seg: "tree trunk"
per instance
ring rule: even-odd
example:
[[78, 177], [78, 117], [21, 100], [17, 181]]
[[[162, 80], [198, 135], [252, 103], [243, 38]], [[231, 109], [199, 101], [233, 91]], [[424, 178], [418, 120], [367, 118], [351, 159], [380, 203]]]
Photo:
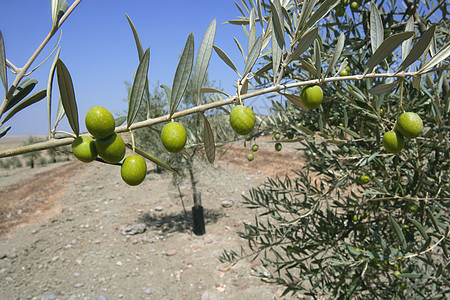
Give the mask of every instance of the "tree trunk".
[[197, 189], [196, 182], [193, 169], [193, 164], [191, 160], [188, 160], [188, 169], [190, 177], [191, 184], [193, 197], [194, 206], [192, 207], [193, 225], [193, 230], [194, 234], [198, 235], [202, 235], [206, 234], [203, 208], [201, 205], [201, 193]]

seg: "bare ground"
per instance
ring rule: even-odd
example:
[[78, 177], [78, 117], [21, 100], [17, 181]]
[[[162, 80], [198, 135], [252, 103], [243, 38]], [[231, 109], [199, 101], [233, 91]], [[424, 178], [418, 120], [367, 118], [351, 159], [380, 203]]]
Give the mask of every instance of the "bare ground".
[[[235, 232], [243, 229], [243, 223], [252, 221], [254, 212], [243, 207], [241, 200], [250, 188], [263, 182], [267, 176], [283, 175], [303, 165], [303, 161], [298, 151], [291, 151], [294, 146], [287, 146], [280, 152], [275, 152], [271, 141], [262, 144], [252, 163], [245, 160], [250, 147], [233, 146], [211, 166], [203, 166], [198, 174], [206, 222], [206, 234], [200, 237], [190, 233], [191, 224], [186, 224], [183, 206], [177, 191], [171, 182], [171, 175], [150, 172], [143, 184], [137, 187], [130, 187], [121, 181], [119, 167], [96, 163], [86, 164], [79, 162], [62, 163], [32, 171], [25, 169], [0, 171], [0, 299], [106, 299], [160, 299], [268, 299], [279, 298], [283, 288], [263, 283], [252, 275], [252, 268], [260, 268], [259, 261], [242, 261], [233, 266], [220, 263], [218, 259], [224, 248], [237, 250], [244, 243]], [[135, 235], [123, 235], [122, 231], [126, 226], [146, 223], [146, 232]], [[181, 188], [189, 219], [192, 205], [190, 187], [186, 182]], [[221, 205], [224, 200], [232, 201], [232, 208], [225, 208]]]

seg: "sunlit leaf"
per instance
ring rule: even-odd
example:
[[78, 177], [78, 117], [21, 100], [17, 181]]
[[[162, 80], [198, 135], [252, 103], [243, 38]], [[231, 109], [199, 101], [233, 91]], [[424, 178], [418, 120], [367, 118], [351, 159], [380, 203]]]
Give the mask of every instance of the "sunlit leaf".
[[3, 37], [1, 31], [0, 32], [0, 77], [5, 90], [5, 96], [6, 94], [8, 89], [7, 76], [6, 55], [5, 52], [5, 47]]
[[50, 135], [51, 127], [51, 116], [52, 96], [54, 74], [56, 70], [56, 64], [59, 58], [59, 53], [60, 55], [61, 48], [59, 48], [57, 52], [50, 68], [49, 76], [47, 82], [47, 94], [46, 92], [47, 98], [47, 111], [49, 135]]
[[260, 22], [261, 28], [264, 28], [264, 23], [263, 19], [262, 10], [261, 0], [256, 0], [258, 18]]
[[[135, 152], [145, 158], [157, 165], [178, 175], [181, 176], [181, 174], [170, 166], [168, 164], [164, 163], [158, 159], [144, 151], [136, 147], [134, 148]], [[126, 144], [126, 145], [129, 149], [133, 149], [133, 146], [129, 143]]]
[[127, 119], [127, 116], [121, 116], [114, 119], [115, 124], [115, 127], [121, 126]]
[[[196, 59], [194, 71], [194, 82], [199, 100], [200, 98], [200, 91], [202, 87], [203, 82], [206, 75], [210, 59], [212, 53], [212, 49], [214, 42], [216, 30], [216, 20], [213, 20], [207, 29], [205, 33], [199, 48]], [[198, 99], [198, 106], [200, 104]]]
[[55, 129], [56, 127], [56, 126], [61, 120], [65, 114], [64, 108], [63, 107], [61, 97], [58, 102], [57, 110], [56, 114], [55, 123]]
[[384, 29], [381, 17], [377, 7], [372, 1], [370, 4], [370, 34], [372, 50], [372, 53], [375, 53], [376, 51], [382, 43], [384, 39]]
[[131, 126], [135, 119], [139, 110], [142, 100], [147, 80], [148, 70], [149, 66], [150, 50], [148, 47], [139, 63], [137, 71], [135, 75], [134, 80], [132, 87], [130, 96], [128, 100], [129, 101], [127, 117], [127, 125], [128, 129]]
[[321, 76], [321, 70], [322, 68], [321, 63], [322, 63], [320, 47], [319, 42], [316, 38], [314, 45], [314, 51], [315, 65], [317, 72], [317, 77], [320, 78]]
[[[412, 38], [409, 38], [402, 43], [402, 61], [406, 60], [405, 59], [408, 55], [410, 53], [412, 41]], [[415, 17], [411, 16], [408, 21], [406, 25], [405, 32], [412, 31], [414, 30], [414, 18]]]
[[213, 48], [220, 58], [233, 70], [239, 75], [239, 73], [236, 67], [232, 61], [224, 51], [217, 46], [214, 45]]
[[7, 133], [11, 128], [11, 126], [7, 126], [9, 127], [0, 127], [0, 138], [1, 138], [7, 134]]
[[230, 95], [223, 91], [213, 88], [201, 88], [200, 92], [203, 93], [219, 93], [224, 95], [229, 98], [231, 97]]
[[18, 112], [31, 105], [45, 98], [46, 94], [46, 90], [43, 90], [39, 92], [22, 101], [18, 104], [12, 109], [9, 112], [2, 121], [1, 125], [0, 126], [7, 121]]
[[427, 70], [433, 67], [437, 64], [444, 60], [449, 56], [450, 56], [450, 43], [449, 43], [444, 47], [435, 55], [427, 62], [426, 61], [425, 65], [420, 68], [419, 72], [422, 72]]
[[272, 37], [272, 57], [274, 81], [276, 81], [279, 67], [280, 66], [283, 53], [284, 43], [284, 20], [283, 15], [281, 11], [281, 5], [279, 0], [274, 0], [273, 2], [271, 1], [272, 22], [273, 26]]
[[72, 80], [69, 72], [67, 68], [59, 58], [56, 65], [58, 85], [59, 87], [62, 104], [69, 123], [75, 135], [79, 136], [79, 127], [77, 106], [76, 102], [74, 89]]
[[318, 31], [319, 29], [317, 27], [304, 34], [297, 43], [297, 45], [289, 61], [289, 63], [293, 61], [298, 59], [300, 56], [302, 54], [309, 48], [316, 39], [318, 35]]
[[234, 2], [235, 4], [242, 15], [242, 16], [246, 16], [246, 15], [243, 10], [240, 6], [235, 0]]
[[436, 29], [436, 25], [432, 25], [426, 32], [425, 31], [415, 45], [413, 47], [409, 54], [403, 61], [396, 73], [403, 71], [421, 57], [429, 47], [434, 35]]
[[247, 49], [248, 53], [249, 55], [249, 53], [253, 47], [254, 44], [256, 40], [256, 36], [257, 34], [256, 30], [255, 13], [255, 9], [252, 9], [250, 13], [250, 27], [248, 41], [248, 45]]
[[159, 87], [163, 88], [163, 89], [165, 92], [166, 96], [169, 101], [169, 106], [172, 106], [170, 105], [171, 93], [172, 91], [170, 87], [166, 85], [162, 85]]
[[27, 78], [20, 82], [18, 86], [14, 91], [12, 96], [9, 101], [5, 111], [9, 110], [29, 94], [34, 88], [38, 82], [36, 79], [28, 78]]
[[300, 29], [304, 28], [304, 23], [305, 25], [306, 21], [310, 16], [318, 0], [308, 0], [304, 2], [299, 18], [299, 22], [297, 26], [297, 30], [296, 35], [297, 38], [300, 38], [300, 36], [297, 36], [297, 35], [300, 31]]
[[203, 116], [204, 122], [204, 143], [206, 155], [208, 160], [210, 164], [214, 163], [215, 157], [215, 146], [214, 135], [212, 131], [211, 126], [208, 120], [204, 114], [200, 114]]
[[137, 31], [132, 21], [126, 13], [126, 17], [128, 21], [132, 31], [136, 45], [137, 51], [138, 51], [138, 55], [141, 60], [142, 56], [143, 58], [144, 52], [139, 36]]
[[261, 34], [256, 41], [253, 47], [250, 52], [246, 62], [242, 77], [245, 77], [251, 70], [259, 57], [261, 50], [263, 40], [263, 36]]
[[188, 37], [178, 65], [175, 74], [172, 86], [171, 98], [170, 117], [176, 111], [179, 105], [187, 87], [191, 73], [193, 68], [194, 50], [194, 37], [192, 32]]
[[384, 59], [390, 54], [405, 40], [413, 36], [415, 34], [412, 32], [405, 32], [401, 33], [395, 34], [389, 37], [385, 40], [383, 42], [373, 55], [369, 60], [366, 67], [366, 72], [370, 71]]
[[334, 7], [340, 3], [340, 0], [325, 0], [314, 12], [309, 19], [308, 19], [300, 32], [300, 36], [301, 36], [305, 33], [304, 32], [308, 31], [314, 26], [331, 11]]
[[51, 4], [52, 20], [52, 27], [54, 28], [57, 26], [60, 19], [68, 9], [68, 2], [65, 0], [52, 0]]
[[331, 73], [336, 63], [340, 57], [342, 53], [342, 51], [344, 47], [345, 41], [345, 36], [343, 32], [338, 38], [335, 52], [334, 52], [331, 60], [326, 71], [325, 76], [326, 76]]
[[391, 83], [385, 84], [381, 84], [372, 88], [368, 90], [369, 93], [379, 95], [379, 94], [383, 94], [391, 92], [398, 84], [398, 82], [396, 81]]

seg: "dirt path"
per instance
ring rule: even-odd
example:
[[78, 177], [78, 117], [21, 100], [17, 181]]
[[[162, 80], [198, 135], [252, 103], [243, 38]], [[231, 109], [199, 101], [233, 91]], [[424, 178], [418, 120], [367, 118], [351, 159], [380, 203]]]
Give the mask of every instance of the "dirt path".
[[[216, 164], [203, 167], [199, 175], [200, 186], [206, 217], [206, 234], [202, 236], [192, 235], [187, 228], [182, 204], [171, 182], [171, 175], [150, 173], [143, 184], [137, 187], [129, 187], [122, 182], [118, 167], [96, 163], [88, 164], [73, 162], [44, 172], [21, 184], [20, 188], [9, 185], [0, 192], [2, 205], [6, 205], [4, 199], [30, 198], [28, 203], [42, 203], [41, 210], [47, 219], [36, 218], [32, 213], [32, 206], [24, 206], [21, 213], [29, 217], [26, 225], [5, 224], [3, 228], [18, 227], [0, 239], [0, 299], [226, 299], [270, 299], [281, 294], [282, 289], [263, 283], [251, 275], [253, 267], [258, 267], [258, 262], [243, 261], [232, 267], [220, 263], [217, 258], [225, 248], [238, 250], [244, 243], [235, 232], [243, 229], [243, 222], [251, 223], [253, 212], [244, 208], [240, 202], [243, 194], [248, 194], [248, 190], [279, 170], [282, 162], [289, 158], [292, 166], [293, 153], [272, 151], [261, 149], [254, 162], [248, 163], [245, 158], [247, 151], [235, 147]], [[134, 235], [123, 235], [122, 232], [128, 225], [146, 224], [145, 232]], [[192, 206], [189, 185], [182, 185], [185, 204], [189, 211]], [[226, 200], [233, 202], [232, 208], [224, 208], [221, 203]], [[271, 156], [274, 160], [262, 159], [263, 154]], [[11, 211], [17, 210], [18, 206], [12, 206]], [[300, 165], [302, 160], [293, 159]], [[45, 203], [53, 204], [46, 208]], [[15, 175], [20, 179], [20, 172]]]

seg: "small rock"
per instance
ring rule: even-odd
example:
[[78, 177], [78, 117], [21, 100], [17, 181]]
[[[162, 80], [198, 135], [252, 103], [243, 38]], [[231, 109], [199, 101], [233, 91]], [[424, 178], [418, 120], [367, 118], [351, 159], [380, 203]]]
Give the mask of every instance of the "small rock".
[[97, 300], [107, 300], [107, 297], [104, 295], [99, 295], [97, 298]]
[[162, 211], [164, 209], [163, 206], [156, 206], [155, 209], [155, 211]]
[[140, 234], [144, 232], [145, 232], [146, 228], [146, 224], [142, 223], [139, 224], [131, 225], [122, 230], [122, 234], [125, 235], [131, 235]]
[[120, 261], [119, 260], [116, 264], [116, 265], [121, 266], [124, 264]]
[[84, 286], [86, 284], [82, 283], [77, 283], [73, 286], [76, 288], [80, 288]]
[[59, 256], [54, 256], [51, 260], [51, 262], [57, 262], [55, 261], [59, 260]]
[[54, 300], [56, 299], [56, 295], [54, 294], [47, 294], [49, 295], [45, 295], [41, 297], [41, 300]]
[[175, 250], [170, 250], [166, 252], [165, 255], [168, 256], [173, 256], [178, 252]]
[[221, 204], [223, 208], [231, 208], [233, 205], [233, 201], [227, 200], [223, 200]]
[[146, 288], [144, 292], [147, 294], [151, 294], [152, 291], [151, 288], [147, 288], [147, 290]]
[[96, 188], [101, 189], [105, 188], [101, 185], [100, 185]]
[[201, 296], [201, 300], [209, 300], [209, 296], [208, 291], [204, 291], [206, 292], [203, 292]]

